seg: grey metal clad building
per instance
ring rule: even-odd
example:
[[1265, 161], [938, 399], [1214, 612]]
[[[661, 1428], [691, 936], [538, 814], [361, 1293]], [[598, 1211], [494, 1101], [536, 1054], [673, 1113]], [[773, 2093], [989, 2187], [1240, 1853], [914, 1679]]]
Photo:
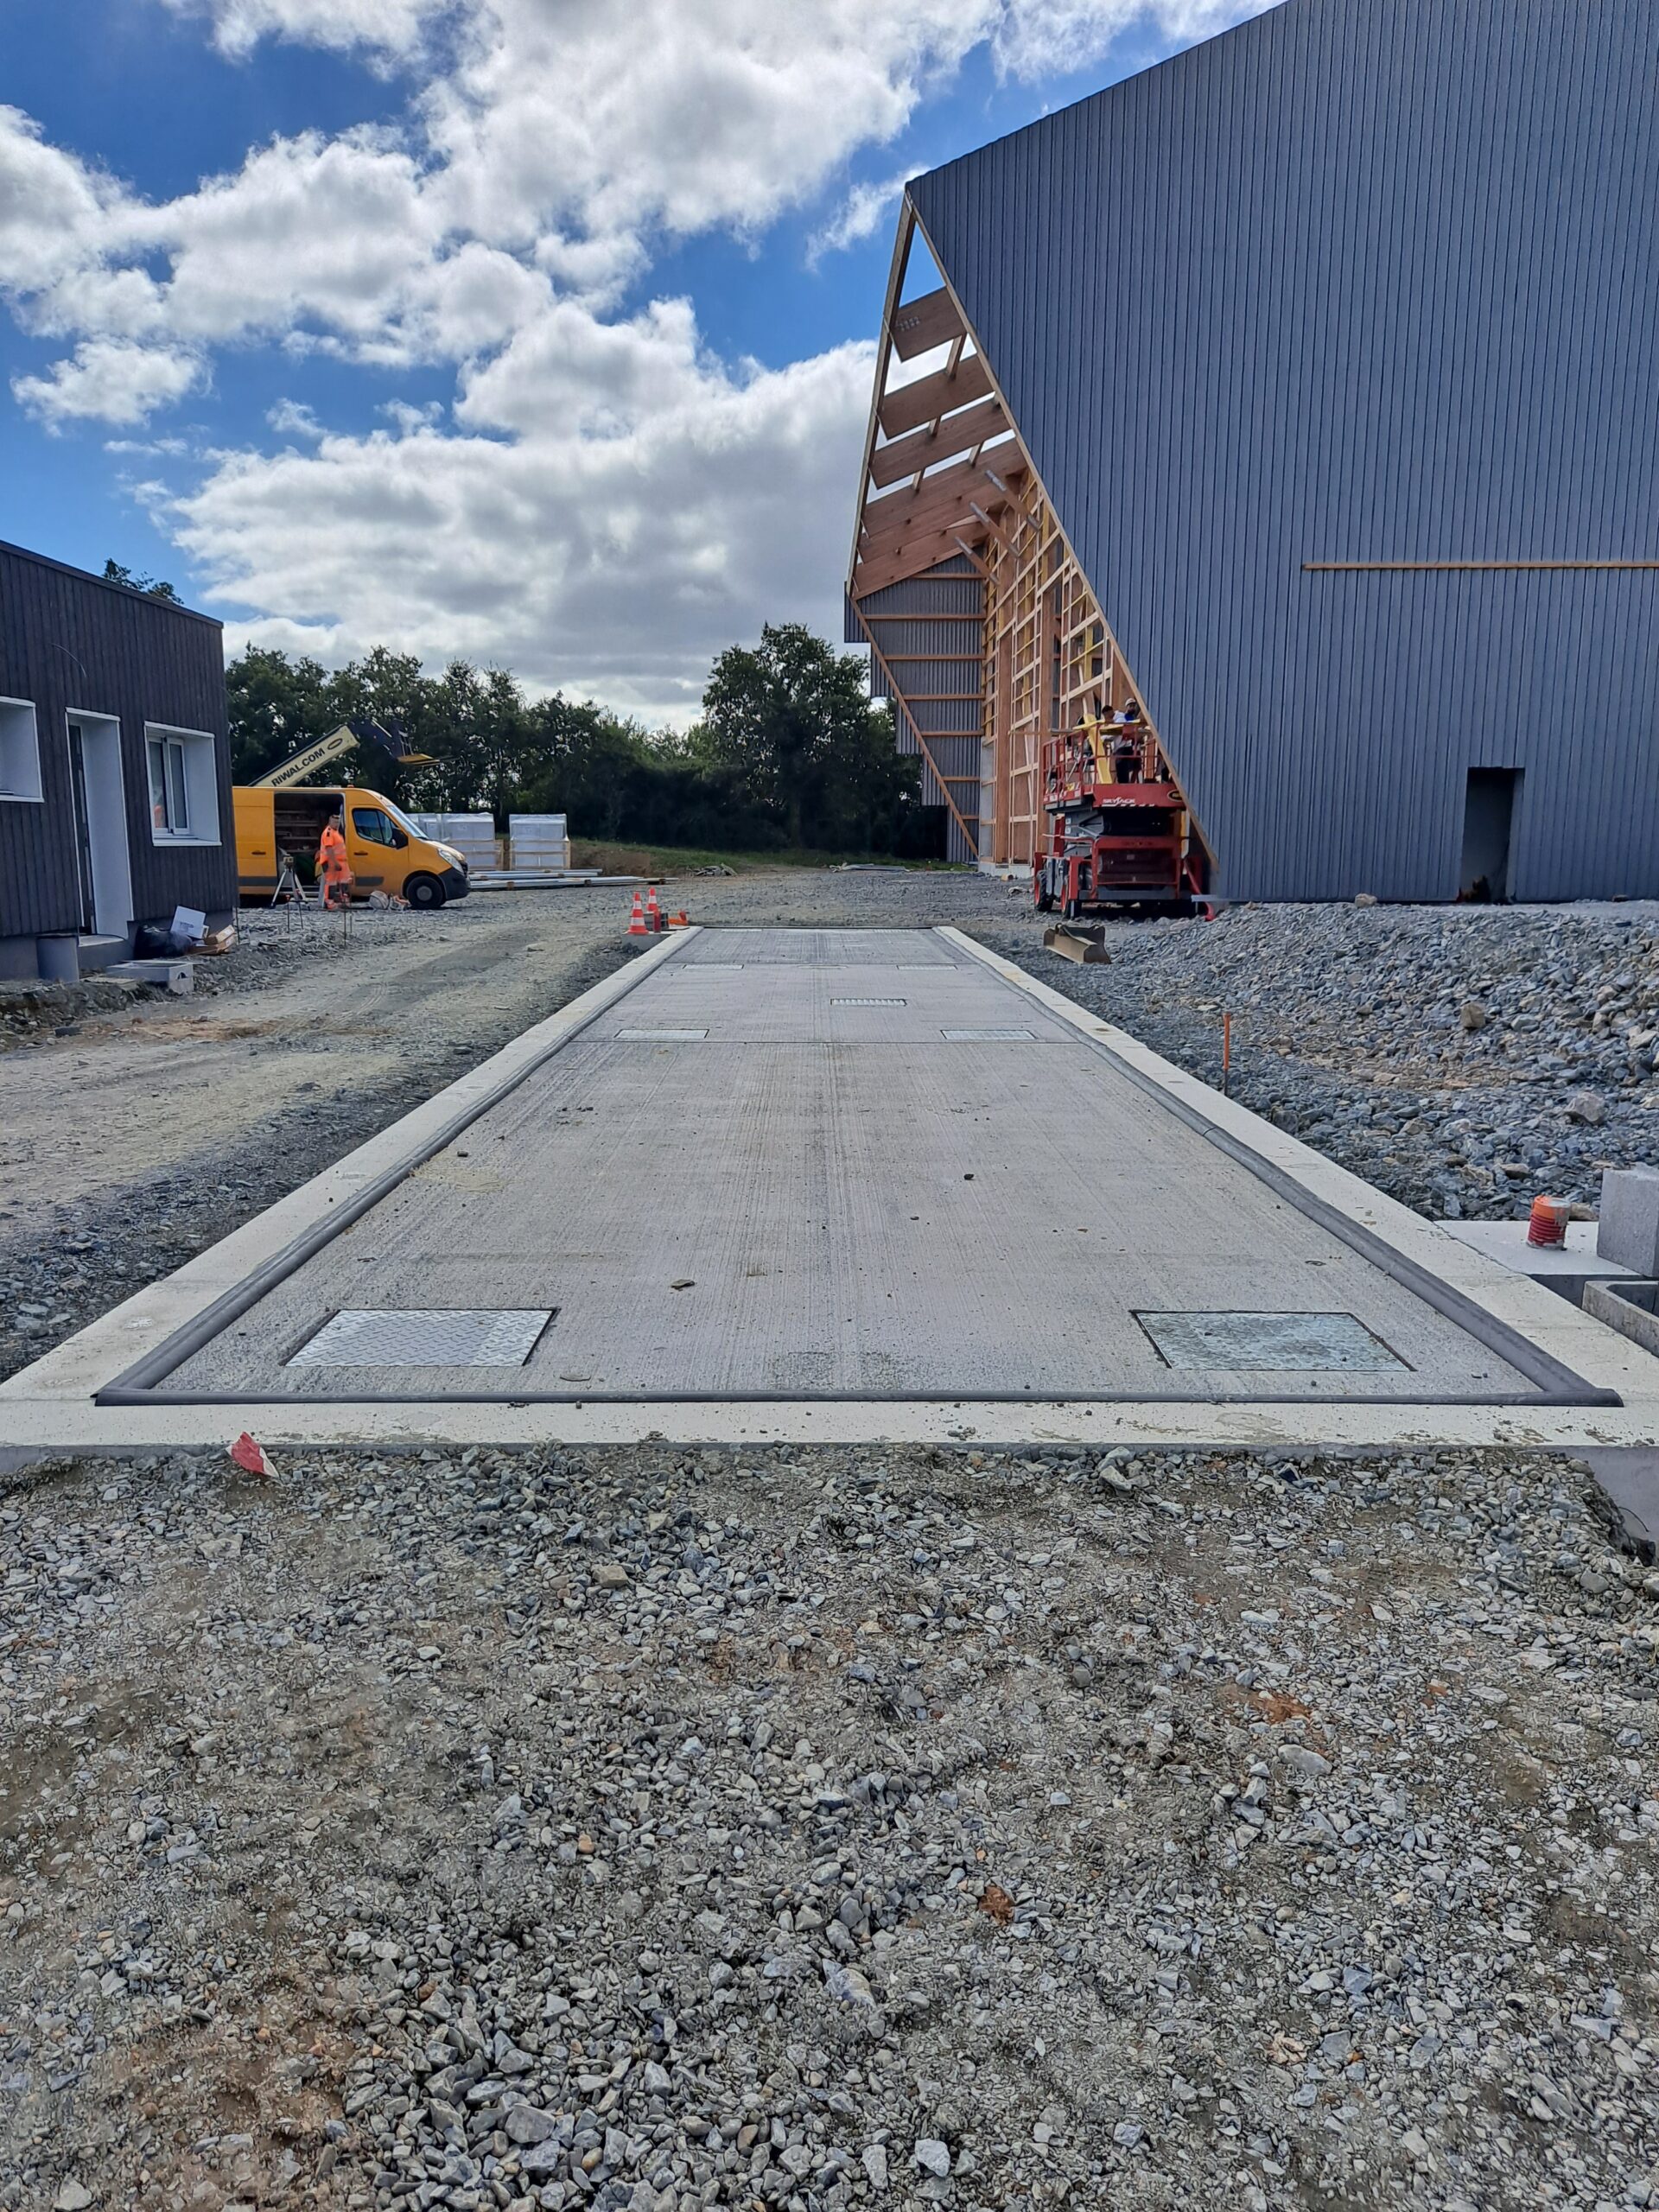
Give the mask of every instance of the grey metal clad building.
[[0, 978], [72, 974], [126, 955], [138, 924], [168, 922], [180, 905], [222, 917], [236, 906], [237, 885], [221, 626], [213, 619], [10, 545], [0, 544]]
[[[1109, 697], [1141, 702], [1206, 853], [1211, 889], [1230, 898], [1446, 899], [1477, 884], [1523, 899], [1659, 894], [1659, 12], [1626, 0], [1285, 0], [1285, 5], [912, 182], [900, 224], [849, 589], [849, 636], [900, 635], [879, 618], [952, 561], [982, 594], [980, 717], [986, 802], [971, 809], [978, 856], [1020, 861], [1041, 828], [1033, 745], [1063, 687], [1024, 707], [1020, 685], [1062, 629], [1027, 642], [1012, 578], [1020, 531], [1053, 526], [1043, 575], [1074, 563], [1080, 607], [1098, 609]], [[876, 672], [884, 689], [970, 692], [888, 662]], [[900, 390], [903, 428], [882, 420]]]

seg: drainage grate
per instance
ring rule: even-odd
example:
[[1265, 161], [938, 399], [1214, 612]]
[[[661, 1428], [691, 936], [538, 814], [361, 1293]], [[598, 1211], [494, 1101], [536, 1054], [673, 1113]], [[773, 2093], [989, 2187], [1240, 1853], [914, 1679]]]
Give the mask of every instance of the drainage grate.
[[285, 1363], [289, 1367], [523, 1366], [558, 1308], [551, 1309], [349, 1309], [337, 1312]]
[[623, 1028], [615, 1033], [618, 1040], [643, 1041], [695, 1041], [707, 1039], [707, 1029], [659, 1029]]
[[1135, 1316], [1164, 1362], [1172, 1369], [1300, 1372], [1376, 1370], [1402, 1368], [1407, 1364], [1353, 1315], [1345, 1313], [1138, 1312]]
[[902, 997], [833, 997], [830, 1002], [832, 1006], [864, 1007], [905, 1007], [908, 1002]]
[[945, 1028], [940, 1033], [946, 1041], [982, 1042], [997, 1041], [1034, 1041], [1034, 1033], [1024, 1027], [985, 1027], [982, 1028]]

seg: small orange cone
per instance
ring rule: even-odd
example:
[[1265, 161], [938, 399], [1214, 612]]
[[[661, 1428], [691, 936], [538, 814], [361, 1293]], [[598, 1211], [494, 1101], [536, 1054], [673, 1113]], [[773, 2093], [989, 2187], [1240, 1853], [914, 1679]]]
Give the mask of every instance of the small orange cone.
[[648, 934], [648, 925], [645, 917], [641, 892], [636, 888], [633, 895], [632, 915], [627, 934]]
[[652, 885], [648, 887], [645, 918], [645, 927], [647, 933], [659, 933], [664, 926], [656, 887]]
[[668, 918], [667, 925], [670, 930], [683, 929], [690, 926], [689, 917], [685, 910], [682, 910]]

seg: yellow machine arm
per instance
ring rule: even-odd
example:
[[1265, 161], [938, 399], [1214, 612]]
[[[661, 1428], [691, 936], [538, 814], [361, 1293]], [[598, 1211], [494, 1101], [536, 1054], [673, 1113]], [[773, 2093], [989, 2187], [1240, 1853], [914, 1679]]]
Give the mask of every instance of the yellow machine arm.
[[314, 775], [361, 741], [373, 745], [403, 766], [430, 766], [432, 756], [410, 751], [403, 740], [377, 722], [345, 722], [326, 736], [312, 743], [254, 780], [251, 787], [285, 789], [307, 784]]

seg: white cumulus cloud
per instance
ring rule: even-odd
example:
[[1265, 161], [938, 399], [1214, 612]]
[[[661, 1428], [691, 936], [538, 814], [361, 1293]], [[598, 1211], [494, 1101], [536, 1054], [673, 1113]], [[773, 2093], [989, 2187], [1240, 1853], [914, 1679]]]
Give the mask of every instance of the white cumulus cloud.
[[235, 56], [245, 55], [267, 36], [343, 51], [360, 48], [387, 57], [406, 57], [419, 48], [427, 23], [440, 13], [446, 0], [168, 0], [178, 15], [207, 16], [212, 22], [214, 41], [222, 51]]
[[234, 636], [340, 659], [381, 641], [435, 664], [456, 652], [510, 666], [531, 683], [600, 696], [621, 708], [682, 721], [693, 712], [712, 652], [777, 618], [824, 621], [843, 561], [874, 356], [868, 344], [849, 345], [780, 371], [731, 371], [702, 353], [689, 313], [679, 307], [588, 333], [615, 401], [602, 424], [541, 392], [543, 352], [578, 346], [567, 312], [517, 339], [505, 357], [468, 382], [456, 411], [466, 428], [447, 433], [407, 415], [397, 431], [320, 438], [311, 452], [232, 454], [162, 516], [226, 607], [265, 610], [232, 625]]
[[1186, 44], [1213, 35], [1275, 3], [1277, 0], [1008, 0], [1000, 10], [991, 41], [996, 61], [1004, 73], [1029, 81], [1090, 67], [1104, 58], [1114, 41], [1131, 27], [1146, 26], [1173, 43]]
[[198, 357], [168, 347], [149, 347], [121, 339], [99, 339], [80, 342], [71, 358], [55, 362], [46, 377], [20, 376], [13, 379], [12, 391], [22, 406], [54, 429], [73, 420], [95, 420], [122, 427], [143, 422], [158, 407], [178, 400], [203, 381], [204, 367]]
[[808, 259], [815, 264], [828, 253], [842, 251], [862, 243], [895, 223], [902, 190], [910, 172], [901, 171], [882, 181], [860, 182], [852, 188], [828, 222], [813, 233], [808, 244]]
[[[686, 713], [713, 651], [783, 613], [834, 626], [873, 357], [859, 344], [767, 371], [712, 356], [689, 300], [648, 297], [651, 263], [665, 242], [716, 229], [754, 238], [783, 213], [837, 195], [808, 244], [813, 257], [867, 240], [892, 220], [901, 178], [858, 179], [857, 159], [891, 143], [976, 47], [1006, 75], [1036, 77], [1092, 63], [1131, 22], [1181, 40], [1255, 11], [1259, 0], [168, 0], [233, 58], [275, 39], [359, 54], [409, 90], [394, 122], [276, 136], [181, 194], [155, 200], [48, 138], [17, 109], [0, 107], [0, 296], [28, 333], [60, 342], [60, 358], [12, 385], [17, 404], [55, 432], [86, 421], [130, 430], [206, 385], [226, 349], [266, 346], [367, 366], [394, 385], [375, 433], [346, 436], [292, 400], [269, 413], [270, 448], [209, 454], [192, 488], [141, 488], [249, 635], [340, 658], [382, 639], [436, 663], [459, 651], [650, 712]], [[423, 369], [418, 404], [395, 389], [399, 371]]]

